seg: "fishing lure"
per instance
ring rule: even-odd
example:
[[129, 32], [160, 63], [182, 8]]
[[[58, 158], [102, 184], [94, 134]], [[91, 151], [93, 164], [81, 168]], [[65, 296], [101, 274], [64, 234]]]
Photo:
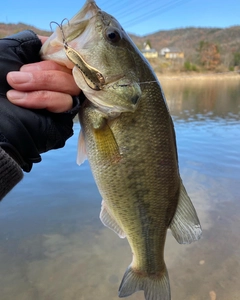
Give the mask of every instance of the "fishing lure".
[[64, 48], [66, 55], [71, 62], [80, 70], [83, 75], [85, 81], [90, 88], [94, 90], [101, 90], [103, 85], [105, 84], [105, 80], [103, 75], [100, 71], [93, 67], [88, 64], [83, 58], [76, 50], [69, 46], [66, 40], [63, 29], [63, 22], [68, 19], [64, 18], [60, 25], [56, 22], [53, 21], [50, 23], [50, 27], [52, 23], [56, 24], [60, 29], [62, 34]]

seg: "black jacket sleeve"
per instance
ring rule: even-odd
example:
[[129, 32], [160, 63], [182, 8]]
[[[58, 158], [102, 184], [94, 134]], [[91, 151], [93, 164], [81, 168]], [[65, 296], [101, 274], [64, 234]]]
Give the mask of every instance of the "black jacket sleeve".
[[23, 176], [23, 173], [20, 167], [12, 157], [10, 156], [0, 147], [0, 200], [21, 180]]
[[34, 32], [27, 30], [5, 38], [0, 39], [0, 200], [20, 181], [23, 176], [22, 169], [28, 173], [31, 169], [33, 163], [40, 162], [41, 158], [40, 154], [49, 150], [59, 148], [64, 146], [65, 142], [73, 133], [72, 126], [73, 124], [72, 119], [79, 110], [80, 105], [78, 97], [73, 97], [74, 103], [73, 109], [64, 113], [52, 113], [45, 110], [32, 110], [19, 107], [9, 102], [6, 96], [6, 92], [11, 88], [7, 82], [6, 77], [7, 73], [11, 71], [18, 71], [22, 65], [40, 61], [39, 51], [42, 45], [40, 40]]
[[23, 31], [23, 32], [10, 36], [0, 40], [0, 130], [0, 146], [16, 160], [24, 171], [28, 172], [32, 169], [32, 164], [41, 161], [40, 154], [51, 149], [56, 149], [64, 146], [66, 141], [73, 133], [72, 127], [73, 125], [72, 119], [79, 109], [79, 101], [77, 97], [74, 98], [75, 108], [65, 113], [52, 113], [46, 110], [32, 110], [19, 107], [9, 102], [6, 97], [6, 93], [10, 88], [5, 77], [9, 71], [18, 70], [24, 64], [36, 62], [40, 61], [39, 51], [42, 45], [35, 33], [31, 31]]

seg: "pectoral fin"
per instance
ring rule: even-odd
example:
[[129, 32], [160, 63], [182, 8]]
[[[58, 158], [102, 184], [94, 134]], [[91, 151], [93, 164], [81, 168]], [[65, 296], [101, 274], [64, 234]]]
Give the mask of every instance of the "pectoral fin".
[[102, 160], [107, 161], [111, 161], [109, 162], [114, 163], [118, 162], [121, 158], [118, 145], [111, 129], [108, 124], [106, 119], [101, 119], [101, 124], [97, 129], [96, 126], [93, 132], [96, 145], [97, 148], [99, 152], [99, 156]]
[[187, 193], [185, 188], [181, 182], [179, 201], [174, 217], [170, 225], [170, 228], [175, 239], [181, 244], [189, 244], [194, 241], [200, 239], [202, 232], [201, 226], [196, 212], [194, 207]]
[[112, 230], [117, 234], [118, 234], [120, 238], [125, 238], [126, 236], [124, 232], [115, 219], [111, 214], [103, 199], [100, 215], [100, 219], [105, 226]]

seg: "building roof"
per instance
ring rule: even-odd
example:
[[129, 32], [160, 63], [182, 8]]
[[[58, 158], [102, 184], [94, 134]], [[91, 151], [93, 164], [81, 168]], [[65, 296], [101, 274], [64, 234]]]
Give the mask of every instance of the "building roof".
[[145, 43], [143, 45], [143, 49], [141, 49], [141, 52], [144, 53], [153, 53], [158, 52], [153, 48], [151, 48], [149, 44]]
[[157, 52], [155, 49], [151, 48], [152, 49], [141, 49], [141, 52], [144, 53], [153, 53]]
[[165, 52], [178, 53], [182, 52], [179, 48], [173, 47], [164, 47], [166, 48], [162, 48], [161, 51]]

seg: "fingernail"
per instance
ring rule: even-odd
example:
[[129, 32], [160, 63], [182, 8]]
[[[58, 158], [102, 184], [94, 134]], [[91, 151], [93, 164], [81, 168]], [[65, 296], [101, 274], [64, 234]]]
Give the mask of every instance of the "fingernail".
[[22, 92], [14, 90], [9, 90], [7, 93], [7, 97], [10, 101], [21, 100], [24, 98], [25, 98], [26, 94], [25, 92]]
[[41, 68], [39, 64], [33, 63], [35, 64], [27, 64], [22, 66], [20, 70], [25, 72], [30, 71], [36, 71], [41, 70]]
[[32, 79], [32, 74], [27, 72], [22, 72], [16, 71], [18, 72], [12, 71], [14, 72], [11, 72], [7, 75], [10, 77], [13, 82], [13, 83], [18, 84], [30, 82]]

